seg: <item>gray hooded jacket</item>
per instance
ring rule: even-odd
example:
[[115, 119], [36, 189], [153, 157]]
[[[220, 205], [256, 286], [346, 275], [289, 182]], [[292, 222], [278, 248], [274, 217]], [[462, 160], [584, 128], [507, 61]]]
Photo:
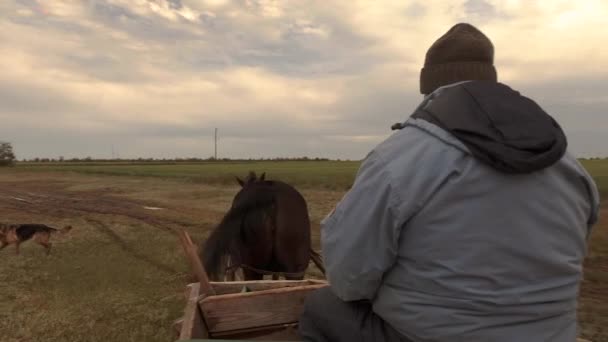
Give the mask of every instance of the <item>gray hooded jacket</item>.
[[335, 294], [344, 301], [371, 300], [375, 312], [402, 334], [414, 341], [574, 341], [576, 336], [576, 311], [578, 288], [590, 230], [598, 218], [599, 196], [595, 183], [578, 161], [566, 151], [566, 139], [558, 124], [534, 102], [500, 83], [472, 81], [441, 88], [428, 96], [399, 130], [374, 149], [363, 162], [352, 187], [330, 215], [322, 221], [322, 246], [328, 279]]

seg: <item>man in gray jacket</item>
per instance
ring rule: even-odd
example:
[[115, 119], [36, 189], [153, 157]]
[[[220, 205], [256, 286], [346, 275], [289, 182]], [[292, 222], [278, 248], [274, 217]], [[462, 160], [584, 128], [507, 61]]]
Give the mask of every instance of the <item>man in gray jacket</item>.
[[335, 209], [322, 223], [322, 247], [330, 288], [313, 293], [308, 299], [300, 322], [300, 333], [306, 341], [533, 341], [575, 342], [577, 332], [576, 305], [589, 232], [598, 219], [599, 197], [594, 180], [568, 151], [566, 138], [558, 123], [533, 101], [498, 81], [493, 63], [493, 45], [485, 35], [469, 24], [457, 24], [436, 41], [427, 52], [420, 80], [421, 93], [426, 97], [406, 122], [394, 127], [400, 129], [374, 149], [363, 162], [352, 187]]

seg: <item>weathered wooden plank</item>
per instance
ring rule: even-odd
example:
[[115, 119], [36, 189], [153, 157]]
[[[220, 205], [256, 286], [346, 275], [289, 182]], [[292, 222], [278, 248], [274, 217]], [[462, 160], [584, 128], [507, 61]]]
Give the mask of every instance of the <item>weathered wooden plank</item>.
[[328, 286], [327, 284], [290, 287], [253, 292], [221, 295], [206, 297], [199, 302], [208, 329], [211, 334], [219, 332], [276, 325], [281, 324], [297, 323], [302, 312], [305, 297], [313, 291]]
[[187, 257], [190, 263], [192, 269], [200, 283], [200, 293], [209, 296], [215, 294], [213, 288], [210, 284], [208, 276], [197, 253], [196, 248], [193, 243], [188, 233], [182, 229], [178, 233], [182, 246]]
[[246, 329], [235, 331], [217, 333], [213, 334], [213, 339], [247, 340], [279, 341], [300, 341], [301, 339], [297, 331], [298, 323], [293, 323], [291, 324], [286, 324], [257, 328]]
[[327, 284], [327, 282], [323, 280], [317, 280], [312, 279], [308, 280], [272, 280], [250, 281], [213, 282], [209, 282], [217, 295], [236, 293], [240, 293], [245, 285], [250, 291], [260, 291], [279, 288], [290, 287]]
[[179, 339], [181, 332], [183, 324], [183, 317], [175, 320], [174, 321], [172, 325], [172, 329], [175, 335], [175, 338]]
[[202, 315], [198, 302], [200, 298], [200, 283], [189, 284], [191, 290], [184, 312], [184, 316], [181, 325], [181, 330], [179, 338], [181, 340], [185, 340], [197, 338], [209, 338], [209, 334]]

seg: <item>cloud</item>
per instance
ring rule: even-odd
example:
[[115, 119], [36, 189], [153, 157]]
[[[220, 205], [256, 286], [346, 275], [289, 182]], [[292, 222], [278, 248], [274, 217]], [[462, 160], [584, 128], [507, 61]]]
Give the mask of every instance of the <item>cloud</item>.
[[464, 20], [478, 26], [494, 41], [499, 79], [534, 98], [561, 122], [576, 154], [608, 154], [601, 140], [608, 124], [602, 113], [607, 103], [603, 85], [608, 79], [607, 31], [599, 29], [608, 13], [608, 4], [600, 0], [578, 3], [566, 1], [533, 1], [457, 0], [446, 6], [445, 1], [360, 1], [294, 2], [262, 0], [156, 0], [58, 1], [10, 0], [1, 2], [0, 35], [0, 119], [0, 138], [13, 141], [20, 157], [49, 156], [109, 156], [110, 145], [119, 146], [123, 157], [210, 155], [213, 147], [211, 137], [216, 126], [221, 130], [221, 154], [233, 157], [319, 155], [339, 158], [361, 158], [376, 144], [392, 133], [389, 126], [408, 117], [421, 99], [417, 82], [427, 48], [454, 23]]

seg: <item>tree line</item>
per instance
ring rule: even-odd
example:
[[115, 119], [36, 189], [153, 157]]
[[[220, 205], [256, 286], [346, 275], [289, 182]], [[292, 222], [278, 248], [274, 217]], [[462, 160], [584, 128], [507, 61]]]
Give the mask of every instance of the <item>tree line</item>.
[[[113, 163], [173, 163], [196, 162], [241, 162], [264, 161], [272, 161], [276, 162], [287, 161], [329, 161], [332, 160], [328, 158], [310, 157], [306, 156], [300, 157], [285, 157], [263, 158], [217, 158], [212, 157], [204, 158], [193, 157], [187, 158], [99, 158], [86, 157], [82, 158], [65, 158], [61, 156], [55, 158], [39, 158], [21, 159], [22, 162], [41, 163]], [[4, 142], [0, 141], [0, 166], [13, 166], [17, 161], [11, 142]], [[586, 158], [578, 158], [581, 160], [608, 160], [608, 157], [588, 157]], [[337, 161], [341, 161], [341, 159], [334, 159]]]
[[23, 162], [56, 163], [85, 162], [90, 162], [94, 163], [99, 162], [114, 162], [118, 163], [133, 162], [139, 162], [143, 163], [148, 162], [229, 162], [262, 161], [329, 161], [329, 158], [309, 157], [303, 156], [305, 157], [287, 157], [265, 158], [218, 158], [216, 159], [212, 157], [208, 158], [186, 157], [188, 158], [107, 158], [94, 158], [90, 157], [80, 158], [65, 158], [61, 157], [55, 158], [32, 158], [28, 159], [24, 158], [19, 161]]
[[[262, 161], [328, 161], [331, 159], [315, 157], [313, 158], [307, 156], [299, 157], [286, 157], [264, 158], [216, 158], [212, 157], [206, 158], [191, 157], [187, 158], [97, 158], [88, 157], [80, 158], [76, 157], [72, 158], [67, 158], [60, 156], [56, 158], [43, 158], [37, 157], [28, 159], [24, 158], [20, 160], [21, 162], [40, 163], [104, 163], [153, 163], [206, 162], [239, 162]], [[17, 161], [11, 142], [4, 142], [0, 141], [0, 166], [13, 166]]]

